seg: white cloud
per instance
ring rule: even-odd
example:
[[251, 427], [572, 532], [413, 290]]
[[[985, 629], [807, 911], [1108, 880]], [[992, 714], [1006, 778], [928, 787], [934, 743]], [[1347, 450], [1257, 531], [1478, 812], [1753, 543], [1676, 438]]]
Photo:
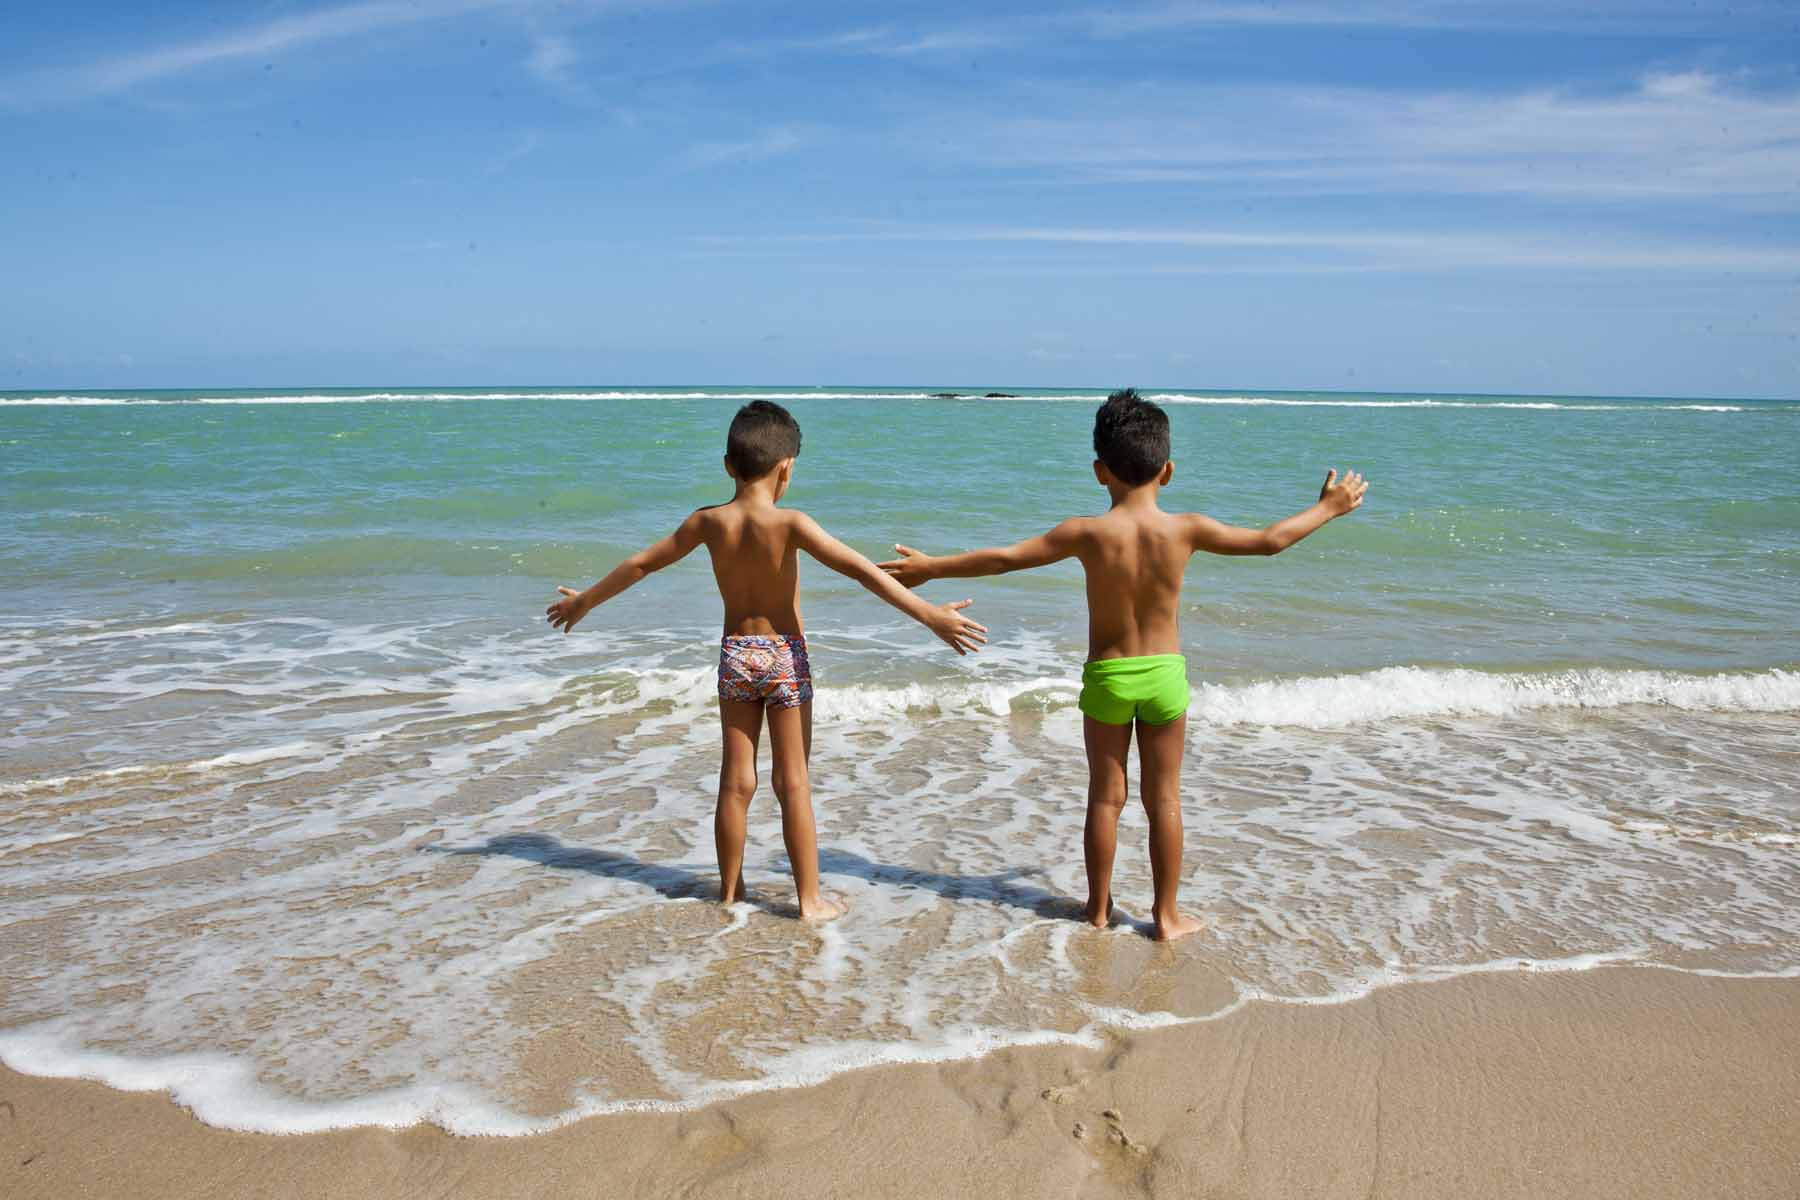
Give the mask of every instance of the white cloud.
[[1784, 31], [1791, 27], [1791, 10], [1769, 0], [1741, 0], [1728, 10], [1677, 0], [1395, 0], [1334, 3], [1329, 0], [1272, 0], [1262, 3], [1183, 2], [1052, 8], [1014, 14], [1005, 20], [934, 26], [896, 23], [824, 35], [737, 42], [702, 57], [699, 62], [805, 54], [881, 57], [905, 57], [1009, 50], [1067, 41], [1166, 37], [1184, 32], [1239, 27], [1500, 31], [1624, 36], [1747, 33], [1766, 28]]
[[529, 129], [520, 134], [513, 145], [490, 160], [483, 170], [484, 174], [490, 177], [501, 174], [513, 165], [536, 151], [542, 143], [542, 136], [539, 130]]
[[[538, 0], [366, 0], [284, 16], [217, 35], [61, 68], [48, 68], [16, 75], [0, 93], [0, 104], [18, 108], [53, 106], [116, 94], [147, 83], [178, 77], [206, 67], [243, 61], [271, 60], [320, 43], [486, 12], [513, 11], [529, 19], [537, 9], [549, 7]], [[566, 74], [576, 57], [572, 44], [564, 37], [537, 32], [533, 22], [532, 49], [525, 66], [548, 83], [577, 88]], [[561, 16], [630, 7], [654, 6], [659, 0], [584, 0], [578, 3], [559, 3], [554, 10]]]
[[743, 39], [717, 45], [674, 64], [652, 63], [647, 66], [652, 73], [694, 72], [721, 63], [778, 59], [794, 56], [900, 59], [1003, 49], [1029, 44], [1055, 24], [1054, 18], [1030, 17], [991, 27], [968, 26], [932, 29], [888, 25], [860, 27], [815, 35]]
[[534, 37], [532, 49], [527, 61], [527, 67], [530, 72], [546, 82], [559, 83], [566, 82], [566, 71], [577, 60], [577, 54], [568, 38], [555, 35], [539, 34]]
[[687, 169], [700, 169], [769, 159], [793, 152], [814, 139], [810, 127], [791, 124], [783, 124], [762, 130], [747, 138], [735, 140], [706, 141], [692, 145], [678, 156], [677, 164]]
[[988, 29], [969, 28], [932, 31], [890, 38], [870, 45], [867, 50], [871, 53], [899, 57], [938, 54], [957, 54], [1011, 48], [1027, 40], [1028, 31], [1017, 26]]
[[1541, 31], [1575, 31], [1598, 34], [1686, 33], [1715, 29], [1724, 24], [1788, 23], [1792, 12], [1766, 0], [1743, 0], [1729, 11], [1684, 0], [1501, 0], [1366, 0], [1334, 3], [1329, 0], [1288, 0], [1260, 3], [1223, 3], [1210, 0], [1179, 0], [1174, 2], [1086, 9], [1073, 14], [1071, 20], [1098, 36], [1121, 37], [1157, 34], [1187, 28], [1242, 26], [1335, 27]]
[[1596, 200], [1757, 198], [1782, 207], [1794, 208], [1800, 171], [1800, 91], [1757, 91], [1704, 72], [1650, 75], [1628, 91], [1603, 96], [1552, 88], [1504, 94], [1305, 87], [1142, 87], [1106, 92], [1056, 89], [1019, 105], [1044, 115], [994, 118], [958, 112], [940, 114], [912, 132], [919, 144], [993, 167], [1046, 171], [1063, 178], [1118, 183], [1193, 183], [1253, 194], [1395, 194], [1528, 195]]
[[82, 66], [37, 72], [17, 79], [4, 97], [17, 106], [68, 102], [107, 95], [211, 65], [247, 59], [271, 59], [314, 43], [379, 31], [506, 5], [511, 0], [436, 0], [428, 3], [373, 0], [287, 16], [224, 34], [180, 44], [103, 59]]
[[707, 240], [716, 245], [802, 246], [811, 243], [876, 242], [1035, 244], [1087, 247], [1171, 249], [1193, 252], [1185, 261], [1160, 257], [1137, 264], [1144, 272], [1229, 271], [1253, 272], [1426, 271], [1467, 268], [1553, 270], [1712, 272], [1786, 275], [1800, 273], [1800, 247], [1621, 237], [1595, 233], [1528, 230], [1509, 232], [1438, 232], [1411, 230], [1253, 230], [1238, 228], [1154, 228], [1098, 226], [912, 226], [871, 223], [858, 229], [767, 237], [716, 237]]
[[597, 106], [599, 99], [587, 85], [571, 71], [580, 57], [571, 39], [565, 35], [548, 33], [534, 29], [531, 38], [531, 48], [525, 63], [527, 71], [547, 87], [558, 93], [566, 100], [584, 107]]

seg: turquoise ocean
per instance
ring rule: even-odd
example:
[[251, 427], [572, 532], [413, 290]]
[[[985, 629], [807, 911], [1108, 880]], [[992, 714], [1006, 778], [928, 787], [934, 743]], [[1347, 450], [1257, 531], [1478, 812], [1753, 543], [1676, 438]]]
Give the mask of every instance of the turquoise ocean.
[[648, 580], [559, 637], [542, 620], [556, 584], [584, 586], [698, 506], [728, 498], [723, 431], [737, 405], [763, 395], [791, 407], [805, 437], [788, 500], [873, 559], [899, 541], [934, 552], [1016, 540], [1106, 503], [1089, 464], [1095, 389], [586, 388], [0, 392], [0, 1060], [20, 1070], [168, 1090], [208, 1123], [273, 1131], [429, 1119], [458, 1132], [523, 1133], [620, 1107], [682, 1107], [882, 1062], [955, 1058], [1010, 1044], [1096, 1041], [1106, 1029], [1208, 1019], [1252, 1000], [1333, 1003], [1390, 983], [1473, 971], [1578, 969], [1603, 963], [1757, 976], [1800, 970], [1800, 402], [1142, 389], [1170, 410], [1176, 471], [1163, 504], [1258, 526], [1310, 504], [1328, 468], [1360, 470], [1373, 482], [1365, 507], [1274, 559], [1194, 559], [1182, 629], [1192, 682], [1184, 898], [1210, 929], [1173, 949], [1136, 937], [1150, 895], [1141, 813], [1122, 828], [1118, 896], [1131, 923], [1103, 934], [1078, 927], [1084, 775], [1076, 692], [1086, 633], [1079, 567], [925, 587], [933, 600], [972, 598], [993, 645], [965, 660], [847, 580], [804, 562], [803, 601], [818, 688], [814, 776], [825, 882], [852, 910], [819, 930], [783, 918], [792, 897], [771, 796], [758, 795], [747, 872], [758, 902], [725, 910], [712, 903], [718, 604], [703, 551]]

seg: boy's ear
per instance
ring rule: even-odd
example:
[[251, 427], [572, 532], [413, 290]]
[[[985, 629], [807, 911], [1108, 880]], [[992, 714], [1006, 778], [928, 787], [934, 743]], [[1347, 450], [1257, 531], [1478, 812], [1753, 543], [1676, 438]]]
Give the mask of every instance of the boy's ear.
[[1165, 462], [1165, 465], [1160, 473], [1158, 481], [1159, 485], [1165, 487], [1169, 484], [1172, 478], [1174, 470], [1174, 461], [1171, 459]]
[[1096, 478], [1103, 487], [1110, 487], [1113, 481], [1111, 473], [1102, 460], [1094, 459], [1093, 467]]
[[735, 480], [736, 478], [735, 473], [732, 468], [730, 461], [729, 456], [722, 456], [722, 461], [726, 475]]

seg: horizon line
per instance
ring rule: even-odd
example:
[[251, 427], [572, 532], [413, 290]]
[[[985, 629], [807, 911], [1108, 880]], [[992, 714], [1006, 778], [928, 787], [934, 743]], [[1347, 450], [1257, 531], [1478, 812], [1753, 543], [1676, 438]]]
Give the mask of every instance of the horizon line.
[[[197, 394], [263, 392], [275, 397], [279, 394], [526, 391], [553, 393], [580, 391], [840, 391], [957, 393], [957, 398], [984, 399], [983, 392], [1114, 392], [1120, 386], [1095, 384], [1037, 385], [987, 384], [715, 383], [595, 383], [357, 384], [117, 387], [44, 386], [0, 388], [0, 396], [125, 396], [153, 393]], [[1452, 388], [1412, 390], [1227, 386], [1129, 385], [1141, 392], [1253, 397], [1258, 395], [1373, 396], [1425, 399], [1505, 400], [1510, 399], [1573, 400], [1703, 401], [1754, 404], [1800, 404], [1800, 393], [1780, 396], [1562, 392], [1486, 392]]]

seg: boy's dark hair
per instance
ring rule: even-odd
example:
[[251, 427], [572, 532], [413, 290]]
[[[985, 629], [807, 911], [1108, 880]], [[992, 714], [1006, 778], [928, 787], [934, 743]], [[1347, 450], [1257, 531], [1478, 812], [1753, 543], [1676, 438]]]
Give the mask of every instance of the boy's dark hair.
[[754, 400], [741, 407], [733, 418], [729, 430], [725, 457], [736, 478], [745, 481], [758, 479], [769, 473], [781, 460], [798, 456], [801, 445], [801, 430], [792, 415], [782, 406], [766, 400]]
[[1154, 479], [1170, 458], [1170, 429], [1167, 415], [1159, 406], [1140, 397], [1135, 389], [1125, 389], [1111, 394], [1096, 414], [1093, 441], [1095, 455], [1122, 484], [1136, 486]]

